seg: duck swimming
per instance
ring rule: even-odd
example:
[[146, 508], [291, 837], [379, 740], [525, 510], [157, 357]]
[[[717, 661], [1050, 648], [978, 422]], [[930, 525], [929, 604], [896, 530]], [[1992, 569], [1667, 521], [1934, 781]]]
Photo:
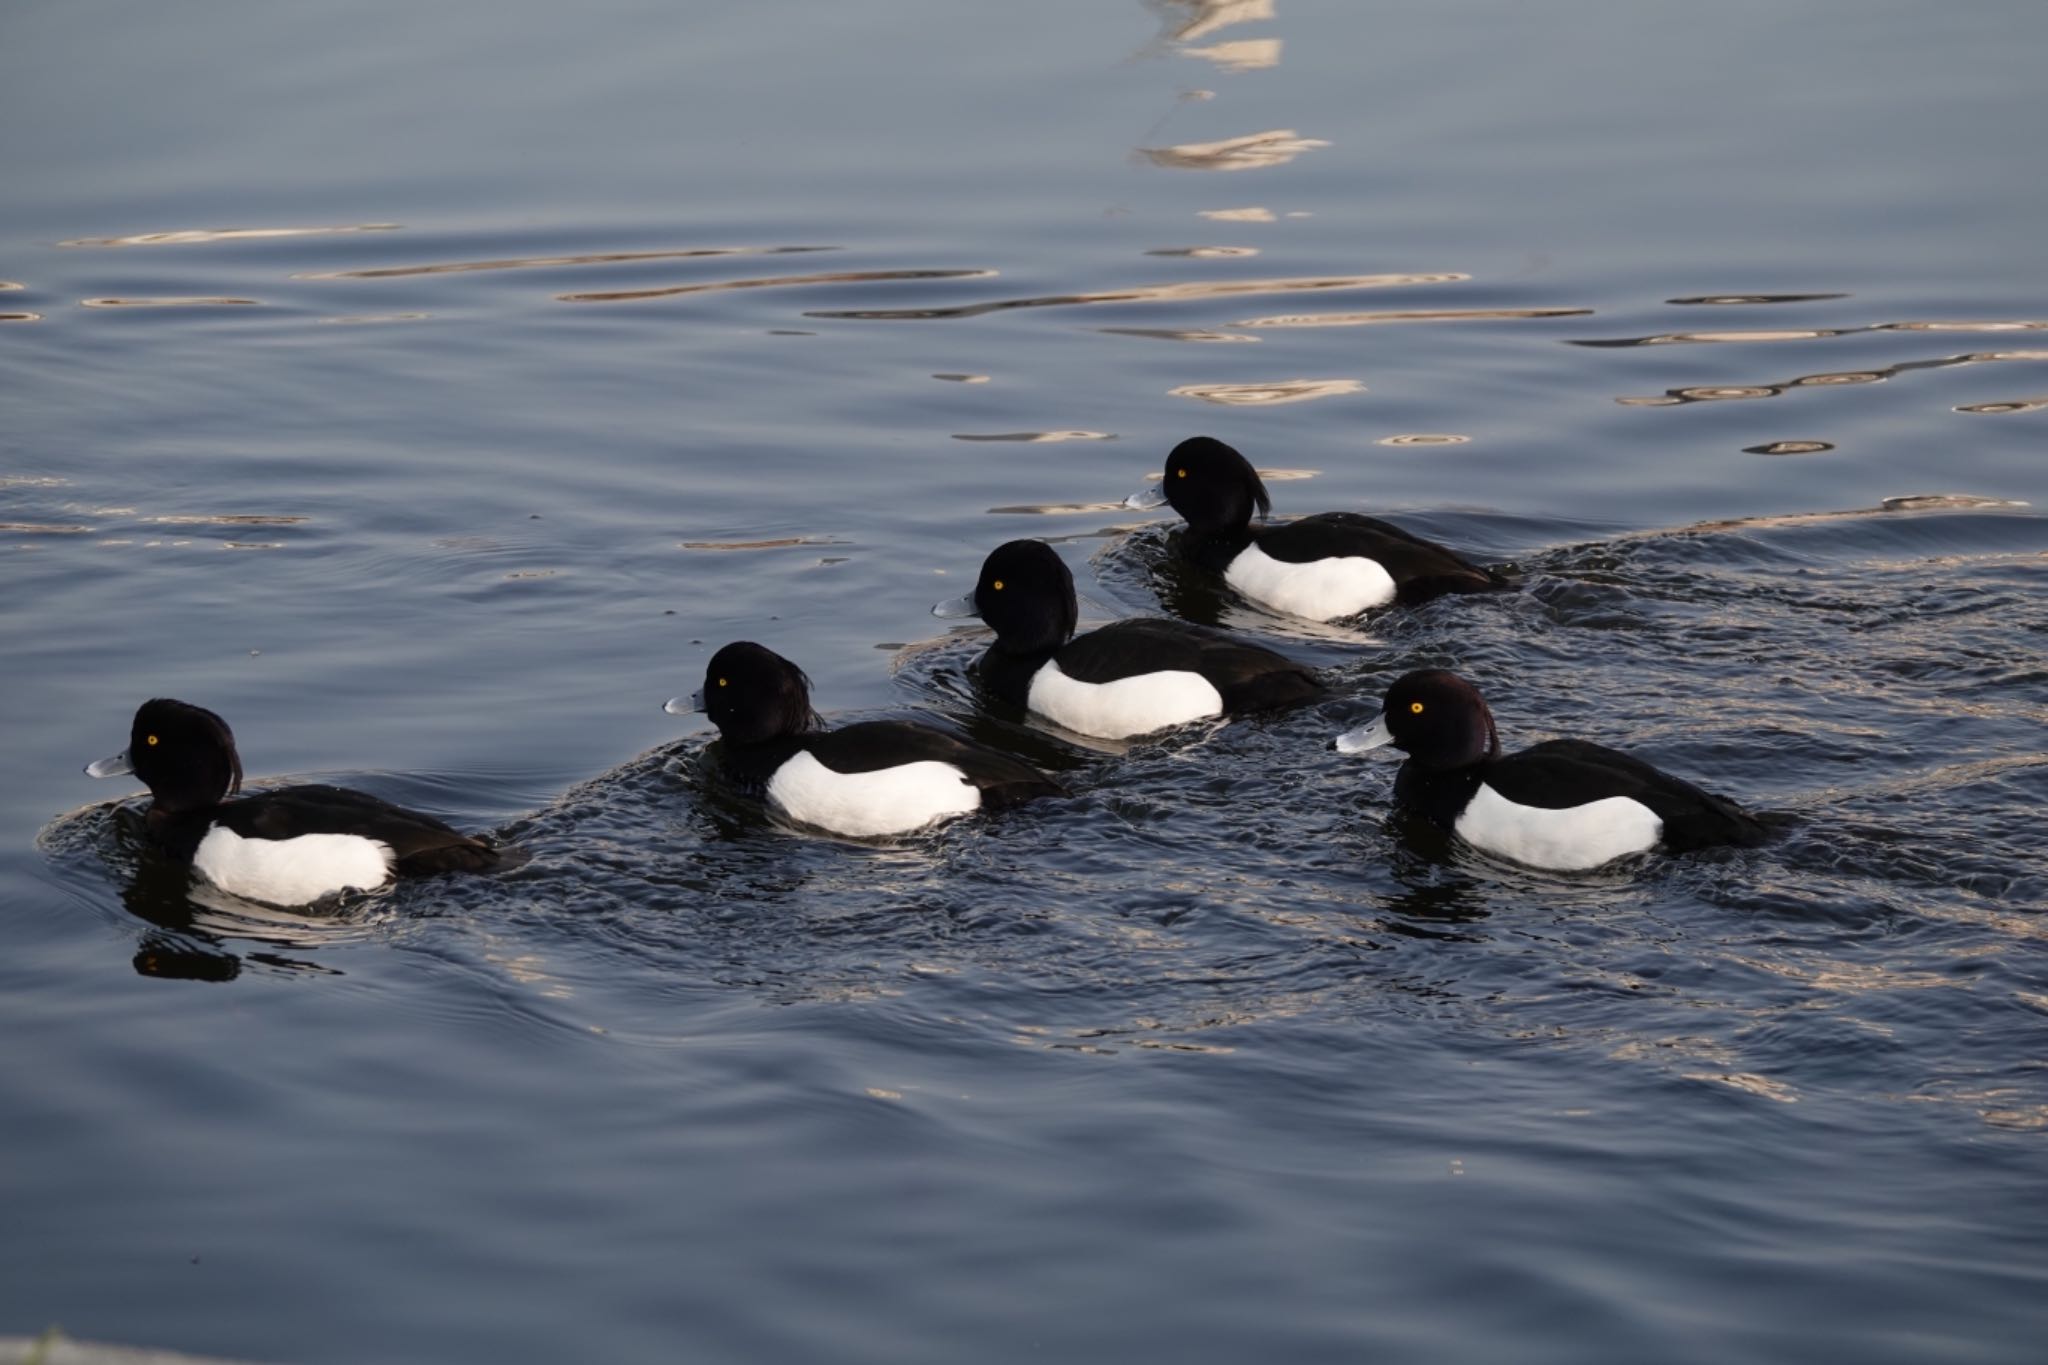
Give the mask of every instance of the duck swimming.
[[360, 792], [326, 785], [295, 785], [229, 801], [241, 788], [242, 770], [231, 729], [215, 712], [185, 702], [160, 698], [145, 702], [135, 714], [128, 749], [85, 768], [95, 778], [134, 773], [149, 789], [153, 798], [144, 821], [151, 840], [224, 892], [276, 906], [300, 906], [344, 890], [372, 890], [395, 877], [493, 870], [508, 861], [505, 851], [433, 819]]
[[1547, 870], [1586, 870], [1660, 845], [1673, 853], [1720, 845], [1754, 846], [1769, 837], [1766, 823], [1728, 801], [1623, 753], [1584, 740], [1555, 738], [1503, 757], [1491, 712], [1475, 686], [1452, 672], [1425, 669], [1403, 675], [1386, 692], [1381, 715], [1336, 740], [1339, 752], [1360, 753], [1389, 744], [1408, 755], [1395, 780], [1394, 801], [1489, 853]]
[[1236, 449], [1214, 438], [1200, 436], [1181, 441], [1169, 454], [1161, 482], [1127, 499], [1125, 506], [1141, 510], [1168, 504], [1189, 523], [1179, 542], [1183, 558], [1218, 575], [1245, 597], [1278, 611], [1319, 621], [1334, 621], [1394, 602], [1411, 605], [1442, 595], [1500, 591], [1513, 586], [1500, 572], [1477, 566], [1456, 553], [1384, 521], [1351, 512], [1318, 513], [1276, 526], [1253, 527], [1252, 517], [1270, 512], [1270, 498], [1255, 468]]
[[693, 696], [672, 698], [664, 708], [672, 714], [704, 712], [720, 731], [720, 760], [745, 791], [761, 797], [796, 822], [848, 836], [869, 837], [907, 833], [950, 817], [1065, 793], [1060, 785], [1020, 759], [927, 725], [897, 720], [865, 721], [827, 731], [811, 706], [808, 678], [795, 664], [759, 644], [744, 641], [725, 645], [709, 660], [703, 689]]
[[981, 661], [981, 677], [996, 695], [1080, 734], [1107, 739], [1126, 738], [1205, 718], [1298, 704], [1323, 696], [1324, 686], [1308, 668], [1275, 652], [1180, 622], [1158, 618], [1117, 621], [1075, 638], [1078, 608], [1071, 572], [1050, 545], [1038, 540], [1015, 540], [999, 547], [986, 558], [972, 593], [933, 608], [942, 617], [980, 616], [997, 634]]

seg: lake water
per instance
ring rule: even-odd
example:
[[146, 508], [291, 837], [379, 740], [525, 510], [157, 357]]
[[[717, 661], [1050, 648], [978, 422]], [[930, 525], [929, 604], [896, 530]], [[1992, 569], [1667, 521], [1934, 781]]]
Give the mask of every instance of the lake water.
[[[0, 387], [0, 718], [10, 778], [1, 792], [0, 1335], [43, 1330], [273, 1361], [2037, 1361], [2048, 1333], [2048, 865], [2048, 515], [2047, 6], [2011, 2], [1368, 7], [1318, 0], [731, 6], [364, 3], [342, 6], [16, 4], [0, 15]], [[1510, 747], [1566, 732], [1617, 744], [1794, 822], [1775, 844], [1552, 878], [1497, 865], [1387, 819], [1393, 768], [1328, 752], [1401, 670], [1455, 665], [1487, 688]], [[415, 882], [314, 915], [271, 912], [196, 891], [136, 841], [133, 788], [83, 778], [148, 695], [183, 696], [230, 719], [252, 777], [338, 779], [517, 841], [532, 861], [501, 878]], [[1329, 670], [1332, 699], [1309, 710], [1086, 750], [983, 704], [968, 672], [983, 637], [929, 617], [1000, 540], [1055, 540], [1096, 618], [1164, 612], [1238, 628]], [[940, 712], [1063, 773], [1075, 797], [879, 847], [803, 837], [706, 788], [703, 727], [659, 710], [737, 637], [792, 655], [830, 717]], [[1521, 572], [1524, 591], [1315, 630], [1224, 598], [1166, 558], [1168, 522], [1114, 507], [1196, 431], [1230, 439], [1270, 471], [1278, 513], [1370, 509]]]

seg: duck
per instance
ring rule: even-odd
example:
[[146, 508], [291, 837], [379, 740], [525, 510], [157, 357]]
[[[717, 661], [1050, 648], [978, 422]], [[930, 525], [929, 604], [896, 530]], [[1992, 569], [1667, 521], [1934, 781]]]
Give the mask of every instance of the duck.
[[157, 698], [145, 701], [134, 714], [128, 748], [84, 769], [94, 779], [133, 773], [152, 794], [144, 825], [152, 842], [219, 889], [240, 898], [281, 907], [302, 907], [343, 891], [376, 889], [397, 877], [494, 870], [508, 862], [508, 850], [368, 794], [324, 784], [294, 784], [229, 801], [240, 793], [244, 772], [231, 728], [216, 712], [177, 699]]
[[809, 678], [796, 664], [761, 644], [743, 640], [722, 646], [710, 659], [701, 691], [670, 699], [663, 708], [671, 714], [704, 713], [720, 733], [719, 761], [746, 794], [761, 798], [795, 822], [844, 836], [867, 838], [907, 834], [957, 816], [1065, 794], [1061, 785], [1021, 759], [926, 724], [903, 720], [864, 721], [827, 730], [811, 704]]
[[1545, 741], [1503, 757], [1493, 716], [1475, 685], [1446, 670], [1417, 670], [1401, 676], [1386, 690], [1380, 716], [1339, 736], [1337, 751], [1354, 755], [1390, 745], [1408, 755], [1395, 780], [1394, 801], [1485, 852], [1538, 869], [1579, 872], [1658, 847], [1673, 853], [1724, 845], [1753, 847], [1769, 837], [1766, 823], [1733, 803], [1617, 750], [1572, 737]]
[[1414, 605], [1442, 595], [1494, 592], [1513, 587], [1500, 571], [1478, 566], [1451, 550], [1381, 520], [1351, 512], [1323, 512], [1279, 525], [1253, 527], [1252, 517], [1270, 513], [1271, 499], [1256, 469], [1236, 448], [1209, 436], [1184, 439], [1169, 452], [1161, 481], [1128, 498], [1124, 506], [1137, 511], [1168, 505], [1187, 522], [1179, 553], [1197, 567], [1219, 575], [1242, 596], [1279, 612], [1321, 622], [1341, 620], [1390, 603]]
[[1157, 618], [1123, 619], [1076, 637], [1078, 610], [1072, 573], [1051, 546], [1040, 540], [1013, 540], [987, 555], [972, 592], [932, 608], [941, 617], [980, 617], [997, 635], [980, 662], [981, 678], [995, 695], [1079, 734], [1100, 739], [1127, 739], [1197, 720], [1308, 702], [1324, 695], [1325, 687], [1309, 668], [1271, 650], [1181, 622]]

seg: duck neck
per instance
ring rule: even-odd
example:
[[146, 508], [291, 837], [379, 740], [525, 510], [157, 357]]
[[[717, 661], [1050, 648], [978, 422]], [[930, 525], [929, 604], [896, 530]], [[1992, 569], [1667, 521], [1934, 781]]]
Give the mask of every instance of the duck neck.
[[1223, 529], [1187, 527], [1180, 535], [1179, 550], [1182, 557], [1199, 568], [1212, 573], [1222, 573], [1236, 557], [1256, 540], [1249, 526], [1240, 525], [1234, 528]]
[[1415, 811], [1443, 829], [1453, 830], [1456, 819], [1479, 789], [1491, 757], [1485, 760], [1449, 768], [1429, 768], [1412, 758], [1404, 762], [1397, 776], [1394, 792], [1395, 803]]
[[719, 769], [729, 783], [743, 796], [758, 799], [777, 770], [803, 747], [802, 739], [793, 734], [742, 743], [723, 736], [711, 748]]
[[145, 817], [145, 826], [151, 840], [166, 852], [181, 860], [189, 861], [211, 825], [218, 803], [212, 803], [201, 809], [177, 808], [154, 800]]
[[1021, 708], [1027, 708], [1031, 680], [1044, 665], [1052, 660], [1057, 652], [1057, 644], [1029, 650], [1013, 648], [999, 641], [988, 649], [982, 659], [980, 672], [983, 684], [1000, 699]]

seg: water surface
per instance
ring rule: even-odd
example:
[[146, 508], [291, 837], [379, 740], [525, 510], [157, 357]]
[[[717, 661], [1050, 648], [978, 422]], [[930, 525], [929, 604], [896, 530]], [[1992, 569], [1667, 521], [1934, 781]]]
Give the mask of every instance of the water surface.
[[[0, 1333], [41, 1330], [278, 1360], [834, 1359], [2033, 1360], [2048, 1323], [2044, 921], [2048, 348], [2037, 4], [1736, 6], [1685, 14], [1471, 3], [1414, 14], [1303, 0], [685, 11], [621, 0], [587, 6], [15, 7], [0, 22], [9, 134], [0, 144], [0, 556], [7, 655], [0, 866], [7, 916]], [[1567, 732], [1613, 742], [1789, 821], [1774, 845], [1551, 878], [1489, 862], [1388, 815], [1392, 769], [1326, 749], [1401, 670], [1431, 664], [1481, 679], [1511, 745]], [[262, 780], [338, 779], [518, 841], [532, 859], [505, 877], [413, 883], [308, 916], [197, 892], [137, 840], [135, 795], [80, 776], [156, 693], [219, 709]], [[1053, 538], [1097, 619], [1163, 611], [1244, 631], [1327, 669], [1331, 700], [1303, 711], [1116, 746], [1078, 746], [987, 704], [970, 677], [982, 637], [930, 619], [996, 542]], [[658, 710], [735, 637], [796, 657], [830, 716], [936, 713], [1061, 772], [1075, 798], [878, 847], [792, 834], [707, 780], [703, 732]], [[1236, 442], [1269, 474], [1278, 512], [1371, 509], [1518, 571], [1524, 591], [1325, 629], [1268, 616], [1177, 567], [1164, 522], [1116, 506], [1195, 431]]]

